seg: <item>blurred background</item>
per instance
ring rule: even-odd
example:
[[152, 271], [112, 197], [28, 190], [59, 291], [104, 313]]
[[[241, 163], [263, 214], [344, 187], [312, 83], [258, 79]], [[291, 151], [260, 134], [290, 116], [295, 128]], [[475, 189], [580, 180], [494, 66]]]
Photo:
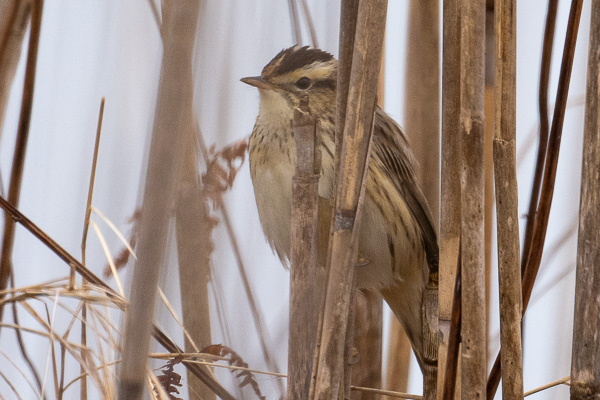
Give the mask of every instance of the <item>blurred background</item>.
[[[161, 35], [151, 5], [152, 1], [89, 0], [84, 2], [46, 0], [44, 4], [30, 133], [19, 209], [73, 255], [79, 257], [100, 98], [106, 98], [93, 204], [127, 236], [131, 229], [131, 218], [141, 202], [150, 138], [152, 132], [162, 53]], [[194, 100], [197, 120], [207, 145], [219, 149], [250, 134], [258, 111], [258, 91], [238, 81], [241, 77], [257, 75], [277, 52], [296, 43], [287, 1], [221, 1], [202, 2], [195, 53]], [[577, 229], [585, 86], [590, 10], [585, 3], [577, 47], [545, 256], [524, 325], [524, 372], [525, 391], [570, 375]], [[266, 243], [258, 220], [248, 166], [244, 162], [232, 188], [224, 197], [257, 306], [265, 327], [262, 334], [278, 371], [287, 372], [288, 273]], [[253, 369], [269, 371], [260, 343], [229, 235], [221, 222], [212, 233], [214, 242], [209, 289], [212, 343], [221, 343], [236, 351]], [[517, 144], [520, 214], [527, 213], [536, 149], [538, 126], [537, 97], [546, 2], [542, 0], [518, 1]], [[406, 110], [412, 99], [406, 96], [407, 31], [410, 0], [393, 0], [389, 4], [380, 100], [385, 110], [402, 125], [406, 124]], [[68, 267], [24, 229], [18, 226], [13, 258], [15, 288], [35, 285], [68, 275]], [[21, 102], [28, 37], [26, 32], [22, 54], [11, 89], [0, 134], [0, 195], [6, 196]], [[13, 399], [9, 381], [25, 399], [39, 397], [27, 381], [32, 379], [19, 351], [13, 331], [4, 327], [0, 339], [0, 396]], [[319, 47], [337, 56], [339, 17], [339, 1], [307, 0]], [[499, 347], [499, 327], [495, 238], [492, 227], [489, 238], [489, 358], [494, 357]], [[41, 373], [51, 399], [54, 378], [48, 364], [52, 357], [46, 338], [24, 332], [24, 340], [33, 362]], [[161, 278], [161, 286], [177, 313], [181, 315], [175, 239], [171, 231], [168, 257]], [[569, 4], [560, 1], [550, 83], [550, 106], [553, 105], [567, 20]], [[87, 266], [99, 276], [108, 263], [96, 234], [91, 230], [87, 250]], [[157, 323], [181, 344], [184, 336], [163, 303], [157, 304]], [[216, 375], [235, 397], [252, 399], [254, 395], [246, 388], [241, 389], [231, 372], [217, 368]], [[280, 398], [281, 378], [258, 374], [254, 375], [267, 399]], [[122, 250], [123, 244], [98, 217], [94, 216], [113, 255]], [[409, 393], [421, 393], [421, 374], [413, 357], [410, 366]], [[565, 399], [569, 388], [562, 386], [534, 395], [530, 399]], [[386, 352], [391, 314], [384, 310], [384, 385], [388, 356]], [[305, 15], [299, 11], [302, 44], [312, 44]], [[126, 293], [131, 285], [132, 259], [120, 273]], [[78, 398], [77, 382], [65, 398]], [[430, 108], [432, 118], [439, 118], [439, 104]], [[115, 324], [122, 325], [122, 315], [114, 312]], [[78, 366], [73, 362], [71, 375], [77, 375]], [[28, 323], [28, 316], [21, 312], [23, 326]], [[494, 198], [489, 197], [491, 219]], [[3, 322], [12, 322], [8, 310]], [[441, 26], [441, 17], [430, 24]], [[188, 398], [184, 384], [182, 398]], [[89, 398], [99, 395], [91, 389]], [[107, 281], [116, 288], [111, 277]]]

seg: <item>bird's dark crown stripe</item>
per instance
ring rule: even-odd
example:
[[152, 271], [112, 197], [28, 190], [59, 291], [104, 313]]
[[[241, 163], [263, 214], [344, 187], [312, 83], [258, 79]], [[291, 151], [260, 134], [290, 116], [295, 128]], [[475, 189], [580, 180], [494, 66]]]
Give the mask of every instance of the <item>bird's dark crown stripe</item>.
[[311, 64], [315, 62], [327, 62], [333, 59], [333, 57], [330, 53], [317, 49], [312, 49], [307, 46], [303, 47], [294, 46], [283, 50], [279, 53], [267, 64], [263, 70], [263, 76], [268, 75], [281, 75], [295, 70]]

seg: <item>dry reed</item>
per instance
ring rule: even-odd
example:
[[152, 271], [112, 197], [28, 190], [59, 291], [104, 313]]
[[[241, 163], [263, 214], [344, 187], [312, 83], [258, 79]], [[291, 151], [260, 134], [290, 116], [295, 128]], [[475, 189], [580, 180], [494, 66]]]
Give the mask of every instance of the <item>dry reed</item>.
[[600, 399], [600, 341], [598, 332], [600, 331], [600, 231], [600, 182], [599, 178], [600, 152], [600, 1], [594, 0], [592, 4], [587, 80], [586, 107], [583, 146], [582, 176], [579, 221], [579, 229], [574, 321], [573, 330], [573, 347], [571, 373], [571, 400]]

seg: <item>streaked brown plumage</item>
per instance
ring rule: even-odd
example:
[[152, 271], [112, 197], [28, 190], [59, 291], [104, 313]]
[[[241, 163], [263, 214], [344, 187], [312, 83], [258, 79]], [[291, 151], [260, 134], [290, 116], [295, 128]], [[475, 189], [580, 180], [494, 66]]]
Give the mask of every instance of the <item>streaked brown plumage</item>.
[[[400, 128], [385, 112], [377, 108], [375, 116], [375, 127], [360, 237], [359, 253], [368, 261], [367, 265], [356, 267], [358, 286], [379, 291], [405, 328], [421, 365], [423, 360], [422, 315], [423, 292], [431, 269], [437, 269], [438, 251], [436, 237], [427, 203], [415, 179], [414, 162], [407, 140]], [[293, 110], [299, 105], [300, 98], [305, 94], [309, 95], [311, 111], [320, 121], [322, 165], [319, 187], [320, 204], [331, 204], [333, 194], [335, 115], [337, 72], [337, 62], [329, 53], [306, 47], [294, 46], [279, 53], [263, 70], [261, 76], [241, 80], [258, 88], [260, 93], [260, 109], [249, 143], [251, 173], [259, 215], [263, 230], [269, 243], [285, 264], [290, 252], [291, 194], [295, 157], [295, 145], [292, 135]], [[319, 260], [323, 263], [327, 242], [327, 234], [321, 238]], [[325, 214], [319, 221], [320, 225], [328, 227], [329, 219]]]

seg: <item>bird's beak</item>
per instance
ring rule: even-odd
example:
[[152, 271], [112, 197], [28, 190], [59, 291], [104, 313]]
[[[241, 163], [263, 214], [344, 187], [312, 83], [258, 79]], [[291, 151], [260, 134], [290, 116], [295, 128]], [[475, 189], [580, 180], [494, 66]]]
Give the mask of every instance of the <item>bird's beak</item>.
[[274, 90], [278, 87], [276, 85], [268, 81], [264, 80], [262, 76], [256, 76], [254, 77], [247, 77], [239, 79], [242, 81], [242, 82], [260, 89], [273, 90]]

